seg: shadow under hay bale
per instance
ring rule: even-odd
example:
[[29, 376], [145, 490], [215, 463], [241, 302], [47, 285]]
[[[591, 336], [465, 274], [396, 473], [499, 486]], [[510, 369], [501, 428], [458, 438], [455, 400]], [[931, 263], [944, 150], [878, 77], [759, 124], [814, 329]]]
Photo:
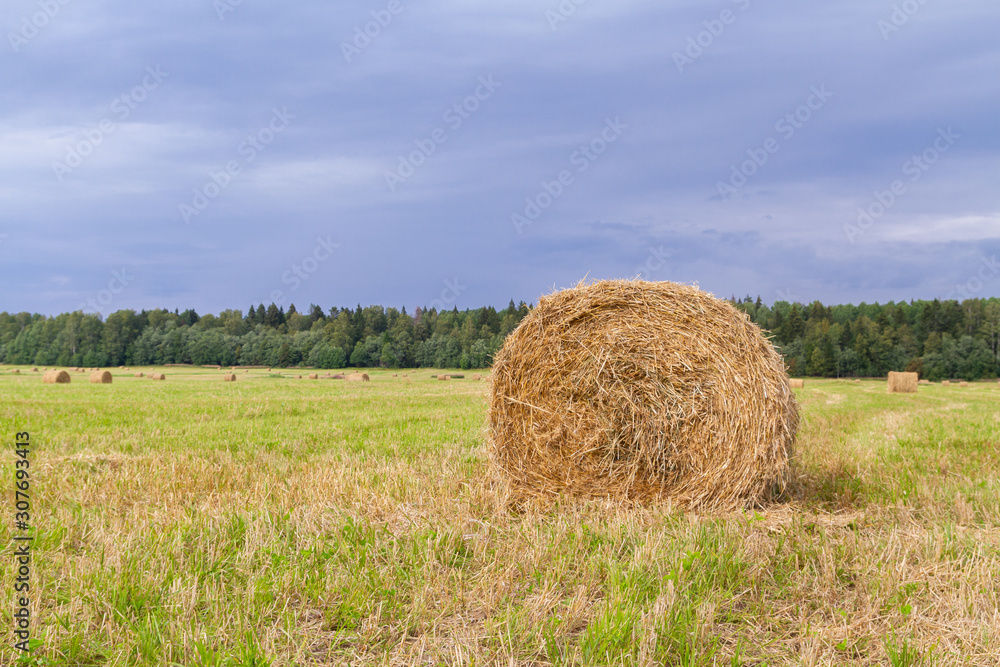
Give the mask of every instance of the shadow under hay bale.
[[744, 313], [698, 288], [673, 283], [617, 280], [584, 284], [544, 297], [506, 340], [494, 361], [489, 397], [487, 446], [492, 476], [508, 486], [514, 498], [571, 493], [587, 497], [641, 500], [668, 498], [685, 507], [721, 510], [754, 505], [785, 482], [799, 414], [780, 355]]
[[54, 370], [48, 371], [43, 375], [43, 383], [50, 384], [63, 384], [71, 382], [71, 377], [69, 373], [64, 370]]
[[107, 371], [96, 371], [90, 374], [90, 382], [96, 384], [110, 384], [114, 381], [111, 373]]
[[910, 372], [888, 372], [887, 393], [916, 393], [918, 384], [918, 374]]

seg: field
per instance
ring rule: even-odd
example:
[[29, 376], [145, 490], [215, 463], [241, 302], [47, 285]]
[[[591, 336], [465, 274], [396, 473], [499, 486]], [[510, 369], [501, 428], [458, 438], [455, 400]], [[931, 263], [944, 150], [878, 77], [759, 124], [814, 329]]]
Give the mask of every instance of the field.
[[[5, 437], [2, 534], [14, 536], [14, 433], [32, 433], [33, 636], [41, 642], [26, 665], [505, 665], [999, 665], [1000, 646], [1000, 385], [921, 386], [917, 395], [887, 395], [885, 382], [813, 381], [796, 390], [803, 416], [791, 484], [779, 502], [748, 512], [714, 516], [686, 514], [669, 506], [625, 507], [608, 500], [510, 508], [486, 480], [483, 444], [486, 382], [431, 380], [432, 371], [370, 371], [371, 383], [297, 379], [298, 372], [253, 370], [226, 384], [216, 370], [167, 368], [164, 383], [116, 370], [112, 385], [92, 385], [78, 372], [70, 385], [46, 385], [29, 368], [16, 375], [0, 368], [0, 426]], [[14, 543], [8, 536], [0, 563], [5, 619], [0, 664], [13, 664]]]

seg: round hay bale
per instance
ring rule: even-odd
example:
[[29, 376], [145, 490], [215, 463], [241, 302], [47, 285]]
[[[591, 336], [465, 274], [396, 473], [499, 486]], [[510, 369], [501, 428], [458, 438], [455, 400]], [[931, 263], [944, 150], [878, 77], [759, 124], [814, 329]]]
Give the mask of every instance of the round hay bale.
[[789, 388], [804, 388], [804, 379], [789, 379]]
[[473, 381], [478, 381], [481, 379], [480, 375], [474, 373], [472, 377]]
[[319, 378], [318, 374], [309, 374], [308, 377], [308, 379], [315, 380]]
[[887, 393], [913, 393], [917, 392], [918, 382], [918, 374], [911, 372], [897, 372], [889, 371], [887, 378]]
[[942, 386], [950, 386], [951, 384], [951, 382], [947, 380], [943, 380], [945, 381], [942, 381]]
[[144, 373], [142, 372], [136, 372], [133, 377], [140, 378], [144, 377]]
[[37, 367], [34, 367], [30, 370], [33, 372], [39, 372]]
[[19, 369], [13, 369], [11, 372], [11, 373], [16, 375], [21, 373]]
[[234, 374], [225, 374], [223, 380], [224, 378], [224, 382], [234, 382], [237, 380], [237, 376]]
[[961, 387], [967, 387], [969, 386], [969, 382], [965, 381], [961, 381], [958, 386]]
[[781, 356], [744, 313], [698, 288], [673, 283], [617, 280], [583, 284], [543, 297], [506, 340], [494, 361], [489, 396], [487, 445], [491, 474], [512, 492], [512, 498], [570, 493], [586, 497], [634, 500], [670, 499], [684, 507], [720, 510], [745, 507], [761, 501], [785, 481], [798, 421], [798, 411]]
[[151, 373], [149, 376], [150, 379], [162, 381], [166, 379], [165, 374], [159, 373]]
[[437, 375], [437, 380], [442, 381], [446, 381], [450, 379], [450, 375]]
[[111, 373], [107, 371], [97, 371], [90, 374], [90, 383], [101, 384], [110, 384], [114, 381]]
[[52, 384], [62, 384], [71, 382], [71, 376], [64, 370], [54, 370], [46, 372], [43, 376], [43, 383]]

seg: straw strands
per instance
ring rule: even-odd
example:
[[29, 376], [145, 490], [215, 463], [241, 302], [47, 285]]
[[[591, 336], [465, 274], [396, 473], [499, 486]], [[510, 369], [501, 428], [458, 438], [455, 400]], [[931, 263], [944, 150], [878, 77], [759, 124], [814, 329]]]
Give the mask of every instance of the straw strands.
[[643, 500], [668, 497], [686, 508], [728, 509], [752, 505], [783, 484], [798, 422], [798, 411], [780, 355], [743, 313], [697, 288], [676, 283], [615, 280], [579, 285], [543, 298], [508, 338], [495, 358], [489, 396], [487, 445], [492, 476], [508, 486], [514, 497], [545, 496], [566, 492], [584, 496]]

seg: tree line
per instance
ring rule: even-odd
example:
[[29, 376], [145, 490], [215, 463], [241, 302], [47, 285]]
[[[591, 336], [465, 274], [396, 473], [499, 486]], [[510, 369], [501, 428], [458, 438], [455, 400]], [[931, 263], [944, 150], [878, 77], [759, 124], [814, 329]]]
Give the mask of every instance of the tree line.
[[489, 307], [460, 311], [417, 308], [412, 316], [403, 310], [378, 306], [323, 309], [316, 305], [301, 313], [291, 304], [287, 312], [277, 305], [250, 307], [245, 315], [241, 310], [226, 310], [218, 315], [199, 315], [193, 310], [169, 312], [163, 309], [146, 311], [120, 310], [105, 317], [78, 311], [52, 317], [25, 313], [0, 313], [0, 363], [29, 365], [102, 367], [128, 365], [194, 364], [199, 365], [255, 365], [275, 367], [309, 366], [318, 368], [371, 367], [485, 368], [506, 337], [530, 310], [524, 302], [515, 306], [513, 299], [504, 311]]
[[[0, 313], [0, 364], [103, 367], [125, 365], [202, 364], [332, 368], [355, 367], [385, 367], [486, 368], [507, 336], [529, 312], [528, 304], [511, 302], [505, 310], [486, 307], [461, 311], [417, 308], [414, 313], [380, 306], [324, 309], [312, 304], [306, 312], [261, 304], [246, 311], [227, 310], [217, 315], [163, 310], [120, 310], [105, 317], [79, 311], [53, 316]], [[790, 375], [826, 377], [882, 377], [889, 371], [911, 370], [930, 380], [996, 378], [1000, 372], [1000, 298], [825, 306], [818, 301], [808, 305], [779, 301], [770, 306], [749, 297], [728, 300], [765, 331], [785, 359]]]

